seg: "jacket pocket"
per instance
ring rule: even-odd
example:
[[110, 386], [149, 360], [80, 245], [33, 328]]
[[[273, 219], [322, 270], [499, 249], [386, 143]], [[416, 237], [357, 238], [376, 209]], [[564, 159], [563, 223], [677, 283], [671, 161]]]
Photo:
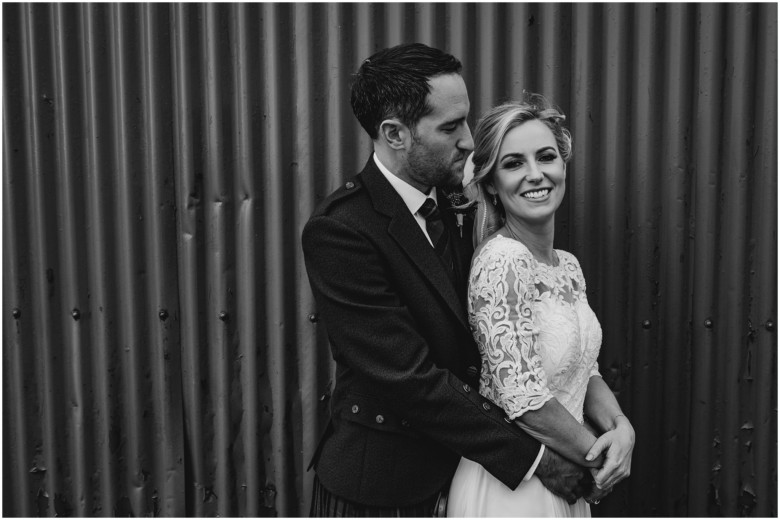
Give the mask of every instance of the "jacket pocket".
[[401, 434], [412, 437], [420, 437], [407, 419], [392, 411], [377, 398], [352, 392], [348, 392], [339, 402], [336, 406], [334, 402], [333, 416], [343, 420], [358, 424], [376, 430]]

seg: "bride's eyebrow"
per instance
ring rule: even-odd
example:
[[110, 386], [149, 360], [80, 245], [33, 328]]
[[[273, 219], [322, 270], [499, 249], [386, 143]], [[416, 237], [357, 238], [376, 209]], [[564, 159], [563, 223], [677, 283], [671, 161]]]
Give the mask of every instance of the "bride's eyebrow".
[[515, 158], [519, 158], [521, 159], [525, 157], [525, 154], [518, 152], [509, 152], [500, 157], [499, 162], [502, 162], [507, 159]]
[[[524, 158], [526, 154], [519, 152], [510, 152], [500, 157], [499, 161], [503, 162], [505, 159], [512, 158]], [[535, 151], [533, 155], [537, 155], [544, 152], [551, 151], [555, 152], [556, 151], [555, 147], [551, 146], [545, 146]]]

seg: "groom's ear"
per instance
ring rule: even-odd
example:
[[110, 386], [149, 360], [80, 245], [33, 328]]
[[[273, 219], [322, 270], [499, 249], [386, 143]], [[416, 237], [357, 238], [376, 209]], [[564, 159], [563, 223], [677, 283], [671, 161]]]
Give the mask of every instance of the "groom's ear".
[[401, 150], [406, 149], [411, 140], [411, 133], [406, 125], [405, 125], [396, 119], [387, 119], [380, 124], [379, 131], [379, 139], [385, 141], [389, 147], [395, 150]]

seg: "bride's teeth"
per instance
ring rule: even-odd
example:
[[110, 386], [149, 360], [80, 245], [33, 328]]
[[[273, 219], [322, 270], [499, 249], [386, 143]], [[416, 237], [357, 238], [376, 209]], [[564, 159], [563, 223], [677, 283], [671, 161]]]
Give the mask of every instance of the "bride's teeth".
[[540, 190], [531, 192], [525, 194], [524, 197], [534, 199], [542, 197], [546, 195], [549, 191], [548, 189], [542, 189], [544, 190]]

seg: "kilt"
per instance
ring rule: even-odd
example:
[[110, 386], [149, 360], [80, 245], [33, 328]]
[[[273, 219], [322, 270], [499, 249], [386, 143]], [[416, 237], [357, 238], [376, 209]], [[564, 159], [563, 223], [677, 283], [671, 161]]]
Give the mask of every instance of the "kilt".
[[439, 511], [439, 506], [446, 504], [446, 489], [416, 505], [397, 507], [380, 507], [358, 504], [334, 495], [325, 488], [315, 474], [311, 507], [310, 512], [310, 517], [426, 517], [444, 516], [443, 511]]

